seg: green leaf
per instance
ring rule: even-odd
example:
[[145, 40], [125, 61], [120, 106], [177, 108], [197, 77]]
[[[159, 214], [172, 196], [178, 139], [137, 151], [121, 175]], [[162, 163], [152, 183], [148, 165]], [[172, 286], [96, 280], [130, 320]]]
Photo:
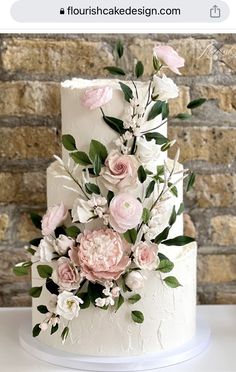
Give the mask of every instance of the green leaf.
[[123, 121], [119, 119], [112, 117], [103, 115], [103, 119], [108, 126], [115, 131], [121, 135], [125, 133], [125, 130], [123, 126]]
[[127, 242], [129, 242], [131, 244], [135, 244], [137, 236], [137, 232], [136, 229], [132, 228], [134, 229], [127, 230], [123, 235]]
[[188, 177], [187, 185], [186, 190], [187, 192], [190, 191], [194, 184], [196, 179], [196, 176], [194, 172], [191, 172]]
[[67, 228], [66, 229], [66, 235], [74, 239], [81, 233], [80, 229], [76, 226], [71, 226]]
[[155, 185], [155, 181], [153, 181], [155, 180], [151, 181], [147, 188], [145, 198], [149, 198], [153, 192], [154, 190]]
[[86, 192], [90, 194], [94, 194], [92, 193], [99, 195], [100, 195], [101, 191], [100, 193], [100, 189], [96, 184], [90, 183], [86, 183], [85, 186]]
[[138, 61], [135, 68], [135, 74], [137, 78], [138, 78], [142, 76], [144, 72], [144, 66], [142, 62], [140, 61]]
[[133, 93], [130, 87], [127, 85], [121, 82], [119, 82], [121, 88], [124, 94], [124, 97], [127, 102], [130, 102], [131, 99], [133, 99]]
[[146, 182], [145, 181], [147, 177], [146, 171], [145, 170], [143, 166], [141, 164], [139, 168], [138, 169], [138, 173], [137, 171], [138, 175], [138, 176], [140, 183]]
[[194, 109], [200, 106], [206, 102], [206, 99], [204, 98], [200, 98], [198, 99], [192, 100], [187, 106], [188, 109]]
[[62, 342], [66, 342], [65, 341], [67, 338], [69, 334], [69, 328], [67, 327], [65, 327], [62, 332], [61, 335]]
[[195, 239], [191, 237], [182, 235], [183, 236], [178, 236], [172, 239], [167, 240], [163, 241], [162, 240], [162, 244], [169, 246], [182, 246], [190, 243], [195, 241]]
[[80, 307], [81, 309], [85, 309], [89, 307], [90, 305], [90, 298], [88, 292], [82, 292], [84, 293], [80, 293], [76, 295], [83, 300], [83, 304], [80, 304]]
[[155, 55], [153, 57], [153, 67], [155, 71], [158, 71], [159, 70], [161, 65], [159, 61]]
[[40, 277], [45, 279], [51, 277], [53, 271], [52, 267], [51, 267], [47, 265], [38, 265], [37, 268], [38, 273]]
[[135, 304], [137, 302], [141, 299], [141, 296], [138, 294], [136, 294], [128, 298], [128, 302], [131, 304]]
[[176, 197], [178, 197], [178, 190], [176, 186], [173, 186], [173, 184], [169, 182], [168, 185], [168, 187], [171, 189], [169, 191]]
[[122, 40], [118, 40], [115, 47], [116, 52], [119, 58], [122, 58], [124, 51], [124, 47], [122, 42], [120, 41]]
[[122, 294], [120, 292], [120, 294], [115, 304], [115, 308], [116, 312], [118, 311], [121, 306], [122, 306], [124, 302], [124, 298]]
[[43, 238], [38, 238], [31, 240], [29, 243], [29, 244], [34, 246], [37, 247], [38, 247], [42, 239]]
[[52, 325], [50, 334], [52, 335], [58, 331], [59, 327], [59, 325], [57, 324], [54, 326]]
[[184, 211], [184, 205], [185, 204], [181, 203], [178, 210], [177, 215], [181, 215]]
[[38, 305], [40, 306], [37, 306], [37, 310], [42, 314], [47, 314], [49, 311], [46, 306], [42, 305]]
[[150, 218], [150, 211], [146, 208], [144, 208], [143, 211], [142, 218], [142, 222], [143, 220], [144, 224], [147, 224]]
[[126, 75], [124, 71], [120, 68], [115, 66], [107, 66], [103, 69], [106, 70], [110, 73], [110, 74], [115, 75], [125, 76]]
[[132, 311], [131, 314], [132, 320], [137, 323], [143, 323], [144, 319], [144, 316], [142, 312], [138, 311]]
[[177, 216], [175, 207], [174, 205], [172, 211], [169, 221], [169, 225], [171, 226], [175, 223]]
[[173, 261], [172, 263], [169, 259], [164, 259], [162, 260], [161, 260], [159, 265], [157, 269], [159, 271], [163, 273], [167, 273], [171, 271], [174, 267]]
[[52, 294], [54, 294], [58, 295], [59, 291], [59, 286], [55, 283], [54, 283], [52, 279], [47, 278], [46, 283], [46, 287], [48, 291]]
[[188, 113], [179, 113], [175, 118], [182, 120], [186, 120], [192, 117], [192, 115]]
[[94, 161], [95, 161], [96, 154], [100, 159], [103, 164], [104, 163], [108, 155], [108, 153], [106, 147], [100, 142], [96, 140], [91, 140], [89, 152], [90, 159]]
[[154, 240], [154, 243], [157, 244], [161, 243], [163, 240], [167, 239], [167, 238], [169, 234], [170, 228], [169, 226], [167, 227], [158, 235], [156, 237]]
[[40, 333], [41, 331], [40, 324], [36, 324], [33, 329], [32, 332], [33, 337], [37, 337]]
[[109, 190], [107, 196], [108, 207], [110, 204], [110, 203], [114, 196], [114, 192], [113, 192]]
[[161, 134], [156, 132], [149, 132], [151, 133], [147, 133], [146, 132], [145, 137], [147, 141], [152, 141], [150, 140], [154, 139], [157, 145], [162, 145], [167, 143], [168, 142], [169, 142], [168, 138], [167, 138]]
[[75, 151], [77, 152], [70, 153], [70, 157], [74, 160], [75, 163], [83, 166], [91, 165], [92, 164], [88, 156], [85, 152], [79, 151]]
[[32, 255], [34, 255], [36, 251], [35, 249], [34, 249], [30, 246], [26, 248], [26, 251]]
[[169, 114], [169, 104], [166, 102], [164, 102], [162, 106], [162, 118], [163, 120], [167, 118]]
[[164, 175], [164, 167], [162, 164], [161, 166], [157, 166], [157, 174], [156, 174], [158, 177]]
[[88, 285], [88, 295], [90, 300], [95, 307], [95, 302], [97, 298], [104, 298], [103, 289], [104, 291], [104, 286], [100, 285], [101, 284], [89, 282]]
[[171, 141], [168, 140], [161, 148], [161, 151], [164, 152], [168, 150], [171, 146]]
[[22, 276], [27, 275], [29, 274], [29, 270], [32, 265], [32, 262], [30, 261], [26, 261], [28, 262], [24, 262], [20, 264], [15, 265], [13, 269], [13, 273], [17, 276]]
[[62, 136], [62, 143], [65, 149], [69, 151], [75, 151], [76, 149], [76, 144], [75, 140], [73, 136], [69, 134], [67, 134]]
[[100, 176], [99, 175], [101, 171], [101, 167], [102, 165], [100, 157], [97, 155], [95, 155], [94, 162], [93, 161], [93, 166], [94, 172], [96, 176]]
[[42, 286], [38, 287], [32, 287], [29, 292], [30, 296], [34, 298], [36, 298], [40, 297], [42, 290]]
[[36, 213], [35, 212], [31, 212], [30, 215], [31, 220], [35, 227], [41, 230], [42, 217]]
[[163, 279], [166, 284], [170, 287], [172, 288], [176, 288], [180, 286], [181, 286], [181, 285], [177, 279], [173, 276], [169, 276]]
[[148, 115], [147, 120], [148, 121], [153, 120], [154, 118], [162, 113], [162, 107], [164, 103], [164, 102], [159, 100], [157, 101], [156, 101], [154, 105], [152, 107]]

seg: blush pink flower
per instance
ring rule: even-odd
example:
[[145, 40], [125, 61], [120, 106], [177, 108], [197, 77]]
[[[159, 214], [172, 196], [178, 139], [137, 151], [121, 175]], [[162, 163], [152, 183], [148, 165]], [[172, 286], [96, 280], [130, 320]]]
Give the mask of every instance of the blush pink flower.
[[60, 205], [56, 205], [48, 209], [42, 220], [42, 232], [43, 236], [52, 234], [58, 226], [60, 226], [65, 219], [66, 219], [68, 214], [68, 210], [62, 202]]
[[81, 98], [81, 102], [83, 106], [91, 110], [101, 107], [106, 104], [112, 99], [113, 95], [113, 91], [111, 87], [106, 86], [106, 87], [91, 88], [86, 90], [85, 91]]
[[181, 75], [179, 68], [184, 67], [185, 60], [181, 57], [178, 54], [171, 46], [163, 45], [157, 45], [153, 50], [154, 54], [164, 65], [168, 66], [169, 69], [175, 73], [179, 75]]
[[77, 269], [74, 265], [69, 259], [65, 257], [62, 257], [58, 259], [57, 264], [57, 268], [53, 271], [52, 278], [52, 279], [61, 289], [71, 291], [69, 290], [74, 290], [79, 288], [80, 284], [80, 276]]
[[120, 193], [112, 199], [110, 204], [109, 211], [110, 212], [109, 221], [110, 224], [117, 232], [122, 233], [137, 226], [141, 220], [143, 208], [141, 203], [133, 196], [127, 193]]
[[113, 280], [117, 280], [130, 264], [131, 262], [129, 255], [130, 251], [126, 242], [121, 238], [119, 234], [110, 229], [99, 229], [101, 230], [96, 230], [82, 234], [80, 241], [80, 246], [72, 249], [69, 253], [69, 255], [76, 265], [80, 266], [82, 274], [89, 280], [94, 282], [96, 281]]
[[160, 261], [158, 255], [157, 256], [158, 250], [158, 246], [155, 244], [147, 242], [141, 242], [135, 246], [133, 256], [134, 254], [134, 261], [137, 266], [141, 269], [146, 270], [155, 270], [158, 266]]
[[110, 190], [115, 192], [116, 191], [123, 191], [128, 188], [135, 188], [137, 184], [137, 163], [134, 156], [128, 155], [123, 155], [116, 150], [113, 150], [108, 156], [105, 162], [105, 166], [101, 173], [102, 181], [105, 187]]

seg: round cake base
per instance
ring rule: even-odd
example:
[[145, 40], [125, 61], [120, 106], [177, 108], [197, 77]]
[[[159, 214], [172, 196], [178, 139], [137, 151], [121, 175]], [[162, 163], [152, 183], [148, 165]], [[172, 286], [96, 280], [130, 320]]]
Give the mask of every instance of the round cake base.
[[20, 344], [25, 350], [35, 357], [52, 364], [60, 366], [79, 370], [107, 372], [114, 371], [120, 372], [125, 371], [141, 371], [155, 369], [180, 363], [193, 358], [202, 352], [208, 347], [210, 339], [210, 328], [206, 321], [198, 315], [197, 318], [196, 336], [189, 342], [178, 348], [173, 349], [172, 351], [147, 354], [142, 356], [118, 357], [104, 357], [82, 356], [78, 356], [74, 354], [61, 351], [43, 344], [38, 340], [32, 337], [31, 322], [29, 318], [21, 327], [19, 333]]

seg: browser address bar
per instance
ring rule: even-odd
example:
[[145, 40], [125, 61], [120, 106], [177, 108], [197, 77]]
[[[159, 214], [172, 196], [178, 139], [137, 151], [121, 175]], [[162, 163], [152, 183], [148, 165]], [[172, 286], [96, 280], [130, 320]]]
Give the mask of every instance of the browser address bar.
[[173, 23], [177, 22], [182, 23], [212, 23], [223, 22], [228, 18], [230, 11], [228, 4], [223, 1], [199, 0], [196, 2], [181, 0], [167, 0], [163, 1], [151, 0], [147, 2], [143, 0], [134, 0], [129, 2], [126, 0], [119, 0], [117, 3], [105, 0], [53, 1], [43, 0], [39, 1], [25, 0], [19, 0], [12, 6], [11, 13], [13, 18], [18, 22], [35, 22], [42, 23], [47, 22], [54, 23], [70, 23], [74, 22], [79, 23]]

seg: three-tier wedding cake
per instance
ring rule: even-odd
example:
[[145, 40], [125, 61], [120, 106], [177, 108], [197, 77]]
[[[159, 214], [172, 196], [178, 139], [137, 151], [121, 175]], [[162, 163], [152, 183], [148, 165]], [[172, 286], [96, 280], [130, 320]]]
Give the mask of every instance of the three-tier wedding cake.
[[[62, 134], [63, 151], [62, 158], [57, 157], [47, 170], [47, 192], [48, 210], [41, 220], [39, 216], [32, 214], [33, 222], [42, 229], [42, 238], [34, 240], [29, 249], [33, 260], [17, 266], [15, 272], [32, 267], [33, 327], [33, 337], [37, 336], [44, 344], [79, 355], [106, 356], [132, 356], [171, 350], [186, 343], [194, 337], [196, 317], [196, 244], [192, 238], [183, 235], [183, 181], [186, 177], [189, 189], [195, 177], [178, 162], [179, 150], [173, 160], [168, 158], [167, 151], [175, 142], [167, 138], [168, 99], [178, 97], [178, 89], [172, 80], [163, 74], [163, 67], [168, 67], [177, 74], [185, 61], [169, 46], [159, 46], [154, 49], [153, 66], [154, 73], [148, 82], [139, 81], [145, 69], [141, 62], [137, 62], [135, 68], [136, 80], [98, 79], [94, 80], [74, 79], [61, 84]], [[122, 75], [126, 74], [120, 67], [106, 67], [110, 73]], [[118, 48], [119, 58], [124, 53]]]

